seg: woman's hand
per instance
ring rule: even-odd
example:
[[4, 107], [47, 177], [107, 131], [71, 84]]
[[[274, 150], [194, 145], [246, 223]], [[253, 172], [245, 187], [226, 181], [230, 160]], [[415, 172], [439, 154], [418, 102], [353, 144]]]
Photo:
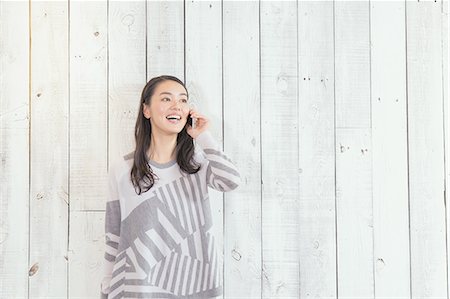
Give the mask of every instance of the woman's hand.
[[204, 115], [200, 114], [194, 109], [191, 108], [189, 112], [189, 113], [191, 117], [196, 119], [195, 124], [195, 128], [191, 128], [193, 127], [191, 125], [187, 125], [187, 133], [194, 139], [203, 132], [209, 128], [209, 121]]

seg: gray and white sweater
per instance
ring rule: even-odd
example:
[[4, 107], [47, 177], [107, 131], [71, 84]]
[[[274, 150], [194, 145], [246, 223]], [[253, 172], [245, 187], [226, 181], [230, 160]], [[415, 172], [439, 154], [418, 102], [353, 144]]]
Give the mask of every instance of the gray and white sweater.
[[133, 162], [133, 152], [114, 162], [108, 171], [109, 185], [105, 216], [105, 250], [103, 268], [103, 279], [101, 283], [101, 298], [161, 298], [194, 299], [213, 298], [222, 294], [221, 273], [222, 258], [212, 229], [213, 223], [207, 187], [223, 192], [230, 191], [238, 187], [241, 182], [240, 174], [234, 164], [222, 151], [210, 132], [206, 129], [195, 140], [201, 151], [197, 146], [194, 159], [202, 165], [200, 171], [194, 174], [183, 173], [175, 160], [162, 164], [150, 160], [149, 163], [157, 177], [152, 188], [138, 196], [130, 179], [130, 173]]

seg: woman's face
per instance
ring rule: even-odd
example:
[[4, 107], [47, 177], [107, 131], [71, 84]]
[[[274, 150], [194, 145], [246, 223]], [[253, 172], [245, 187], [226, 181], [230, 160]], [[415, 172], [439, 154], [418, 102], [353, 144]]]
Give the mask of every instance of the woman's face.
[[[186, 90], [182, 85], [175, 81], [170, 80], [166, 80], [159, 83], [155, 89], [154, 93], [151, 98], [150, 107], [144, 103], [144, 115], [147, 119], [150, 118], [152, 129], [152, 131], [157, 131], [168, 134], [174, 133], [179, 134], [186, 124], [190, 108]], [[178, 116], [179, 120], [168, 117], [170, 116]]]

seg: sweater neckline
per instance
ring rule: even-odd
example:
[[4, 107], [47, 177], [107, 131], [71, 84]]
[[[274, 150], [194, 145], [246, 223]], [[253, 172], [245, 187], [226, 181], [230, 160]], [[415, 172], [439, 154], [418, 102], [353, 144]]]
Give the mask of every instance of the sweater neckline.
[[171, 160], [165, 163], [159, 163], [153, 160], [149, 159], [148, 161], [150, 165], [151, 165], [157, 168], [168, 168], [173, 165], [176, 164], [176, 159]]

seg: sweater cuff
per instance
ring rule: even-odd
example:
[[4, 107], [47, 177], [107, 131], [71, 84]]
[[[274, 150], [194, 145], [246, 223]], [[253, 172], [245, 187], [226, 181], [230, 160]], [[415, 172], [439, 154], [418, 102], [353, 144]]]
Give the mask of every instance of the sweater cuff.
[[196, 143], [203, 149], [207, 149], [205, 148], [212, 149], [218, 149], [220, 148], [218, 143], [217, 142], [214, 138], [209, 130], [205, 130], [196, 137], [198, 138], [195, 138]]

